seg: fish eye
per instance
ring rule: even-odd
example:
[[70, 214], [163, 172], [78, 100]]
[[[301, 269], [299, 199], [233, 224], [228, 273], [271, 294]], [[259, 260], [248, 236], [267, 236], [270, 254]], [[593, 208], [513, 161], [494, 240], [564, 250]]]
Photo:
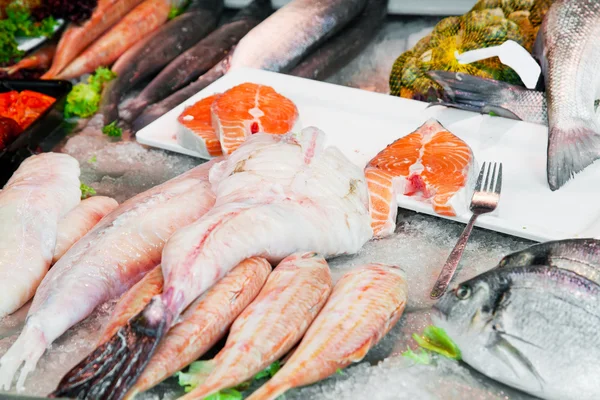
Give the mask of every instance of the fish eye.
[[456, 297], [460, 300], [464, 300], [468, 299], [471, 295], [472, 291], [470, 286], [466, 285], [461, 285], [461, 286], [457, 288], [455, 293]]

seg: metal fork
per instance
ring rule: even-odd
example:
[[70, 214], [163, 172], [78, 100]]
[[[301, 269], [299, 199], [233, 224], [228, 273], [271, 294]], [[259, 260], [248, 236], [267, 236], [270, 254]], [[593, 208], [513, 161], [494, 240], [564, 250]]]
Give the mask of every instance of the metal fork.
[[[430, 294], [431, 299], [437, 299], [443, 295], [447, 288], [456, 270], [476, 220], [479, 215], [491, 212], [495, 210], [498, 204], [500, 196], [502, 183], [502, 163], [488, 163], [484, 162], [481, 168], [476, 184], [474, 193], [470, 205], [470, 209], [473, 214], [454, 248], [450, 254]], [[486, 164], [488, 167], [486, 172]]]

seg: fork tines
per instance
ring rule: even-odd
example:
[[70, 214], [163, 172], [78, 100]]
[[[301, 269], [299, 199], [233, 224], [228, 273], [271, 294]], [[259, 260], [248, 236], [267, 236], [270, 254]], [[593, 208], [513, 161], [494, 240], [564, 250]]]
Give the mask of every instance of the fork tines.
[[492, 162], [484, 162], [481, 168], [475, 187], [475, 192], [493, 192], [500, 195], [502, 183], [502, 163]]

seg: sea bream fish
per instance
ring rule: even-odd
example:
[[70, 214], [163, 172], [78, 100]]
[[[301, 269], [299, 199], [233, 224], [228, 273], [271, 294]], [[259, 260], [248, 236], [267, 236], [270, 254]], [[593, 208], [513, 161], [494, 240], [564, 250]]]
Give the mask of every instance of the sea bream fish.
[[57, 238], [59, 220], [79, 204], [81, 195], [79, 178], [80, 170], [78, 161], [66, 154], [52, 153], [45, 153], [40, 155], [29, 157], [23, 162], [9, 180], [0, 194], [0, 319], [17, 310], [31, 299], [51, 264]]
[[464, 362], [491, 378], [540, 398], [552, 400], [588, 400], [600, 398], [600, 382], [597, 378], [599, 369], [600, 345], [600, 287], [588, 279], [569, 270], [548, 266], [532, 266], [523, 267], [507, 267], [494, 269], [465, 282], [443, 296], [433, 308], [432, 319], [436, 326], [442, 328], [459, 347]]
[[600, 76], [597, 72], [597, 68], [600, 63], [600, 43], [597, 39], [600, 35], [600, 0], [556, 0], [548, 11], [540, 28], [534, 50], [540, 60], [545, 82], [548, 107], [549, 134], [548, 145], [547, 176], [550, 189], [554, 191], [561, 187], [577, 173], [582, 171], [600, 157], [600, 127], [595, 110], [595, 100], [600, 98]]
[[298, 346], [282, 367], [266, 384], [251, 395], [247, 400], [273, 400], [291, 388], [309, 385], [331, 376], [337, 371], [363, 359], [371, 348], [377, 344], [398, 321], [404, 310], [408, 293], [404, 272], [398, 267], [379, 264], [370, 264], [350, 271], [339, 280], [325, 306], [311, 325]]
[[[368, 206], [368, 192], [363, 172], [334, 147], [324, 147], [325, 134], [312, 126], [296, 134], [278, 135], [254, 134], [226, 159], [211, 168], [210, 179], [217, 201], [211, 211], [191, 225], [180, 230], [170, 238], [163, 252], [162, 265], [165, 281], [163, 293], [153, 298], [147, 307], [106, 343], [95, 350], [62, 379], [54, 395], [67, 397], [120, 399], [141, 373], [164, 335], [187, 306], [211, 287], [232, 268], [248, 257], [259, 256], [275, 263], [295, 252], [314, 251], [325, 257], [356, 253], [372, 236]], [[87, 372], [92, 365], [103, 365], [91, 374]]]
[[[213, 162], [201, 165], [173, 179], [129, 199], [107, 216], [65, 253], [51, 269], [38, 288], [29, 311], [25, 326], [15, 343], [0, 359], [0, 387], [7, 389], [11, 387], [14, 376], [22, 365], [16, 389], [22, 389], [26, 377], [34, 368], [48, 346], [71, 327], [88, 316], [98, 306], [111, 299], [118, 297], [142, 278], [146, 273], [160, 263], [163, 246], [176, 230], [193, 222], [203, 215], [213, 206], [215, 198], [208, 181], [208, 172]], [[79, 185], [76, 191], [79, 197]]]

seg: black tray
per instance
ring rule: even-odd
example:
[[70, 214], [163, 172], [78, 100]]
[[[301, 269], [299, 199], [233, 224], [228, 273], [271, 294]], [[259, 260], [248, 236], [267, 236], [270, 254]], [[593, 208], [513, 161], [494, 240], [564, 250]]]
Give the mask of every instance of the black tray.
[[19, 91], [28, 90], [34, 91], [54, 97], [57, 100], [36, 120], [11, 143], [5, 149], [0, 152], [0, 188], [4, 185], [19, 166], [23, 160], [32, 155], [42, 152], [44, 149], [40, 148], [40, 143], [54, 132], [62, 124], [65, 100], [72, 87], [71, 83], [67, 81], [55, 80], [0, 80], [0, 93], [7, 92], [13, 90]]

